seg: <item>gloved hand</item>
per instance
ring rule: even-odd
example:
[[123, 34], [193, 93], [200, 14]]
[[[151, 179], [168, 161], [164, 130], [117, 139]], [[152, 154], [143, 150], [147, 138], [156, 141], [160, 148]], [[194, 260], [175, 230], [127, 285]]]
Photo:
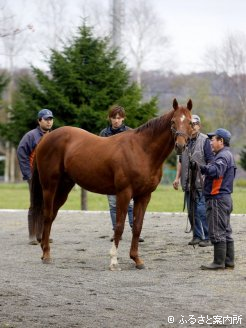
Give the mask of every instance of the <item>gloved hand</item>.
[[191, 170], [195, 170], [197, 167], [197, 163], [194, 161], [190, 161], [190, 162], [189, 166]]
[[205, 174], [206, 170], [206, 165], [200, 165], [200, 168], [201, 174]]

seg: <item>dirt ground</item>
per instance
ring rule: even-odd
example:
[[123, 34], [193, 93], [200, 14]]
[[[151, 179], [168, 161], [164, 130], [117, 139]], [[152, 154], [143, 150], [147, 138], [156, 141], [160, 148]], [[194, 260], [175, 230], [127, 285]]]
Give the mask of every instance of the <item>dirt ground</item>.
[[232, 216], [232, 225], [234, 233], [236, 256], [236, 269], [216, 272], [200, 271], [200, 264], [211, 262], [213, 247], [193, 247], [187, 245], [191, 235], [184, 232], [186, 225], [186, 215], [177, 213], [146, 213], [142, 235], [146, 241], [140, 244], [140, 253], [145, 262], [146, 269], [142, 270], [135, 269], [133, 262], [129, 257], [130, 239], [130, 229], [127, 223], [119, 249], [119, 263], [122, 270], [115, 272], [109, 271], [109, 251], [111, 246], [110, 239], [112, 231], [108, 212], [61, 211], [56, 219], [52, 228], [52, 236], [54, 242], [51, 246], [53, 264], [42, 264], [40, 246], [31, 246], [27, 244], [27, 226], [26, 211], [2, 211], [0, 213], [0, 248], [2, 254], [0, 258], [0, 327], [37, 328], [55, 327], [66, 328], [80, 327], [91, 328], [97, 327], [114, 328], [139, 327], [149, 328], [172, 327], [246, 327], [246, 265], [245, 252], [246, 216]]

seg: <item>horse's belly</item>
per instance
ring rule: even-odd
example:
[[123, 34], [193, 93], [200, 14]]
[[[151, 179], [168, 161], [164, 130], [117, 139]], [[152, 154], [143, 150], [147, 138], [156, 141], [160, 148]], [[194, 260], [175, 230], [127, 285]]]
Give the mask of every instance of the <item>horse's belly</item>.
[[115, 191], [114, 180], [108, 172], [103, 172], [100, 170], [96, 168], [91, 167], [89, 162], [87, 168], [83, 167], [79, 168], [71, 167], [69, 170], [69, 175], [73, 180], [77, 184], [81, 187], [91, 192], [93, 192], [101, 194], [115, 194]]

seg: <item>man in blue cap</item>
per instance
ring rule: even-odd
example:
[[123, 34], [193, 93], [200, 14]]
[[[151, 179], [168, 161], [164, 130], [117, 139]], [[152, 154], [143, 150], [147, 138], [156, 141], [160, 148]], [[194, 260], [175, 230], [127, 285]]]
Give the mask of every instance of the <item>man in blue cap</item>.
[[[38, 112], [38, 126], [34, 129], [26, 133], [22, 138], [18, 146], [17, 151], [17, 155], [21, 172], [23, 176], [23, 180], [27, 181], [29, 185], [29, 191], [30, 189], [30, 185], [32, 174], [32, 168], [35, 151], [36, 147], [43, 135], [50, 131], [53, 125], [53, 114], [51, 110], [47, 109], [43, 109]], [[33, 223], [31, 219], [31, 211], [29, 208], [28, 215], [29, 243], [31, 245], [37, 245], [38, 241], [30, 238], [30, 232], [32, 231], [32, 227]]]
[[206, 270], [215, 270], [227, 268], [234, 268], [234, 241], [232, 237], [232, 229], [230, 223], [230, 217], [233, 207], [231, 195], [233, 191], [233, 183], [236, 172], [236, 166], [235, 161], [229, 147], [230, 145], [231, 134], [227, 129], [220, 128], [215, 131], [207, 134], [210, 139], [211, 146], [215, 156], [213, 162], [207, 165], [201, 166], [200, 165], [201, 173], [205, 174], [204, 191], [206, 202], [207, 216], [209, 227], [209, 233], [210, 239], [214, 247], [214, 261], [210, 264], [201, 266], [201, 269]]

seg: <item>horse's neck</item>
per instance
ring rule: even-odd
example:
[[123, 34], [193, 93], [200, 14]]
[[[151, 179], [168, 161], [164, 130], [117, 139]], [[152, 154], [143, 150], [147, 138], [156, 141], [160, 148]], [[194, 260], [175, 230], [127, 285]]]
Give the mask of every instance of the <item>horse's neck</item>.
[[174, 146], [174, 139], [170, 128], [169, 126], [163, 129], [158, 129], [158, 131], [152, 131], [150, 134], [150, 131], [143, 131], [139, 137], [139, 142], [144, 151], [147, 154], [150, 161], [152, 167], [160, 167], [171, 152], [173, 150]]
[[157, 166], [162, 165], [165, 160], [169, 155], [173, 149], [174, 147], [174, 139], [171, 131], [163, 131], [163, 133], [158, 135], [159, 136], [153, 136], [153, 139], [148, 141], [149, 143], [149, 153], [151, 153], [151, 157], [153, 161]]
[[171, 129], [171, 120], [173, 116], [173, 110], [159, 118], [151, 120], [142, 126], [137, 129], [136, 132], [139, 137], [139, 142], [144, 151], [149, 155], [149, 159], [151, 160], [152, 166], [156, 166], [158, 167], [163, 164], [164, 161], [171, 152], [174, 147], [174, 142], [173, 135]]

